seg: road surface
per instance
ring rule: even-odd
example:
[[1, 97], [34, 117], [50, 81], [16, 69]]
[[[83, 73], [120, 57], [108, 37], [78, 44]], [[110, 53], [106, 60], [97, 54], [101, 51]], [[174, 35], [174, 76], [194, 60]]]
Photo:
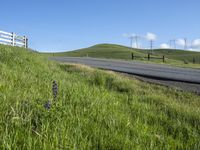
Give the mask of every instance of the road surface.
[[96, 58], [64, 57], [52, 57], [49, 59], [53, 60], [65, 63], [65, 62], [70, 63], [75, 63], [87, 65], [93, 67], [110, 70], [133, 75], [138, 76], [140, 79], [145, 80], [151, 82], [163, 84], [168, 86], [172, 86], [180, 88], [184, 90], [195, 92], [199, 94], [200, 94], [200, 69], [196, 69], [182, 68], [156, 64], [150, 64], [139, 62], [134, 62], [118, 60], [102, 59]]

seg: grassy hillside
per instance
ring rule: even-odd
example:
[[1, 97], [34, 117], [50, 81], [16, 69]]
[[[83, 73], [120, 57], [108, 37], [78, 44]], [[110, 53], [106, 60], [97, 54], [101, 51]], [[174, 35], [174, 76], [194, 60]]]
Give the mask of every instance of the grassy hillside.
[[177, 50], [169, 49], [171, 50], [163, 49], [158, 49], [160, 50], [155, 50], [155, 53], [159, 55], [164, 55], [168, 58], [176, 60], [178, 60], [182, 61], [186, 63], [191, 63], [193, 62], [193, 58], [195, 58], [196, 63], [200, 64], [200, 52], [189, 51], [181, 50]]
[[[72, 51], [68, 52], [58, 53], [54, 53], [54, 56], [68, 56], [83, 57], [90, 56], [88, 57], [104, 58], [123, 59], [129, 60], [133, 57], [131, 55], [132, 52], [135, 56], [146, 57], [147, 57], [147, 54], [151, 51], [147, 50], [138, 49], [134, 49], [127, 47], [118, 45], [110, 44], [100, 44], [88, 48]], [[176, 50], [170, 49], [171, 50], [163, 49], [158, 49], [153, 51], [153, 56], [156, 57], [161, 57], [164, 55], [166, 56], [167, 60], [166, 64], [167, 63], [172, 63], [183, 64], [193, 63], [193, 58], [195, 58], [196, 63], [199, 64], [200, 62], [200, 52], [196, 52], [180, 50]], [[163, 60], [153, 60], [153, 62], [160, 62]], [[140, 60], [144, 60], [146, 59], [137, 58]]]
[[131, 49], [131, 48], [118, 45], [106, 44], [99, 44], [101, 45], [97, 45], [87, 48], [73, 51], [61, 53], [55, 53], [55, 56], [75, 56], [82, 57], [86, 56], [99, 58], [113, 58], [118, 59], [116, 58], [125, 59], [131, 59], [131, 53], [135, 53], [133, 54], [140, 56], [144, 56], [144, 53], [136, 50], [137, 49]]
[[[94, 69], [87, 67], [78, 65], [60, 64], [49, 61], [41, 55], [22, 48], [5, 46], [0, 45], [0, 138], [0, 149], [12, 150], [17, 149], [24, 150], [29, 149], [33, 150], [44, 149], [108, 149], [153, 149], [200, 149], [200, 97], [190, 93], [184, 93], [156, 85], [148, 84], [113, 73]], [[52, 90], [52, 81], [56, 80], [58, 87], [57, 99], [53, 99]]]

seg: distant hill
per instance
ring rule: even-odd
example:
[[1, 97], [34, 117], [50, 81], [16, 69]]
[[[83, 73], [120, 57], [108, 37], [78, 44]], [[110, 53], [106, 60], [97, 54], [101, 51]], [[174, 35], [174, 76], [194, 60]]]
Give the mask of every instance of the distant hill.
[[[132, 52], [135, 56], [146, 57], [149, 52], [151, 52], [150, 50], [138, 49], [128, 47], [119, 45], [111, 44], [99, 44], [87, 48], [71, 51], [68, 52], [54, 53], [54, 56], [65, 56], [82, 57], [86, 57], [105, 58], [121, 59], [125, 59], [127, 60], [132, 58], [131, 54]], [[200, 63], [200, 52], [187, 51], [183, 50], [165, 49], [155, 49], [157, 50], [153, 50], [153, 56], [157, 56], [161, 57], [164, 55], [169, 59], [179, 61], [181, 61], [185, 63], [192, 63], [194, 57], [196, 63]]]

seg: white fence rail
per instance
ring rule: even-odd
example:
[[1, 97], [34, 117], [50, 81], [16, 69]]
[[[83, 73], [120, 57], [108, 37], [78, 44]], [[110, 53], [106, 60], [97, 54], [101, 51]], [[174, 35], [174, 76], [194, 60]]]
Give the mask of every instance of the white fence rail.
[[13, 33], [5, 32], [0, 30], [0, 44], [4, 44], [8, 45], [17, 46], [28, 48], [28, 38], [24, 36], [19, 36], [16, 34], [12, 32]]

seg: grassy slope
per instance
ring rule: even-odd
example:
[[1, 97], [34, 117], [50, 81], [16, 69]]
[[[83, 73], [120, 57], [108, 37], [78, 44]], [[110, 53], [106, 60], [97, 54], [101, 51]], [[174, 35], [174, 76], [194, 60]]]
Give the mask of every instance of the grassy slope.
[[[160, 86], [147, 84], [139, 81], [118, 75], [114, 73], [97, 70], [82, 66], [61, 64], [53, 63], [36, 53], [26, 51], [25, 49], [0, 45], [0, 138], [0, 149], [61, 149], [137, 149], [200, 149], [200, 97], [193, 94], [180, 92]], [[53, 79], [57, 81], [59, 85], [59, 91], [57, 100], [53, 101], [51, 89]], [[49, 111], [42, 106], [49, 100], [54, 103]]]
[[155, 53], [159, 55], [164, 55], [168, 58], [175, 59], [173, 60], [178, 60], [190, 63], [193, 62], [193, 58], [195, 58], [196, 63], [199, 63], [200, 65], [200, 52], [189, 51], [181, 50], [174, 50], [158, 49], [160, 50], [155, 50]]
[[[134, 55], [144, 57], [144, 56], [147, 57], [147, 53], [150, 51], [146, 50], [132, 49], [128, 47], [118, 45], [110, 44], [100, 44], [87, 48], [78, 50], [67, 52], [58, 53], [54, 53], [54, 56], [68, 56], [83, 57], [90, 56], [88, 57], [105, 58], [123, 59], [130, 60], [131, 58], [131, 53], [134, 53]], [[160, 49], [156, 49], [158, 50], [154, 50], [154, 56], [159, 57], [163, 57], [161, 56], [165, 55], [167, 59], [167, 62], [165, 63], [171, 64], [175, 64], [179, 65], [183, 64], [192, 63], [194, 58], [196, 59], [196, 63], [200, 64], [200, 52], [196, 52], [179, 50], [174, 50]], [[154, 62], [162, 62], [162, 60], [151, 60]], [[191, 65], [192, 64], [188, 65], [190, 67]]]
[[96, 45], [88, 48], [77, 50], [69, 52], [59, 53], [55, 53], [56, 56], [79, 56], [83, 57], [84, 56], [105, 58], [114, 58], [127, 59], [131, 59], [131, 55], [132, 51], [135, 55], [142, 56], [144, 56], [144, 53], [140, 52], [136, 50], [134, 50], [130, 48], [118, 45], [104, 44], [99, 44], [101, 45]]

